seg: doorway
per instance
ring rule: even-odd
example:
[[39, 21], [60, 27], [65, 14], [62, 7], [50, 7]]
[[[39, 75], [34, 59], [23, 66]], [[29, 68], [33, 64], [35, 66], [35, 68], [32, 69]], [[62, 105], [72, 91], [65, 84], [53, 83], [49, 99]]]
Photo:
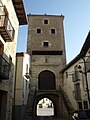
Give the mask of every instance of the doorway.
[[6, 114], [7, 102], [7, 92], [6, 92], [2, 90], [0, 90], [0, 120], [6, 120]]

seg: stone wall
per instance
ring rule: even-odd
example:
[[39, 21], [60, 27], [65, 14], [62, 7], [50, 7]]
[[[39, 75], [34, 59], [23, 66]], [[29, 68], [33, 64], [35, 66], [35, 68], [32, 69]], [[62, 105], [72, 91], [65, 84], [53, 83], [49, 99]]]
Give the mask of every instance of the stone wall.
[[[12, 106], [13, 102], [12, 104], [13, 94], [14, 83], [15, 77], [15, 64], [16, 48], [17, 39], [18, 31], [18, 26], [19, 24], [16, 14], [14, 7], [12, 3], [12, 0], [4, 0], [6, 1], [1, 0], [2, 4], [1, 2], [1, 6], [5, 6], [8, 12], [8, 16], [11, 23], [13, 27], [15, 32], [14, 37], [12, 41], [13, 42], [5, 42], [5, 41], [0, 34], [0, 45], [3, 45], [1, 46], [0, 47], [3, 47], [3, 51], [2, 55], [5, 60], [9, 63], [10, 58], [12, 59], [11, 68], [9, 78], [8, 80], [1, 80], [0, 78], [0, 90], [4, 92], [3, 93], [4, 97], [6, 95], [6, 98], [1, 99], [4, 101], [4, 99], [6, 100], [5, 103], [6, 103], [5, 106], [6, 104], [5, 109], [7, 110], [3, 112], [5, 112], [5, 116], [3, 120], [11, 120], [12, 114]], [[8, 94], [4, 94], [5, 92]], [[3, 113], [2, 116], [3, 118]], [[3, 109], [2, 107], [1, 109]]]

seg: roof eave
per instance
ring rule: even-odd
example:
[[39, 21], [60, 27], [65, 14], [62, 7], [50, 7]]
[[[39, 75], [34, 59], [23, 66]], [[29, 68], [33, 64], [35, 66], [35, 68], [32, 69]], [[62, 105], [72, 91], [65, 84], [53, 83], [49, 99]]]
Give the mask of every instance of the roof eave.
[[27, 25], [28, 21], [27, 23], [27, 18], [25, 9], [23, 0], [17, 0], [19, 1], [15, 0], [12, 0], [16, 13], [19, 21], [19, 25]]

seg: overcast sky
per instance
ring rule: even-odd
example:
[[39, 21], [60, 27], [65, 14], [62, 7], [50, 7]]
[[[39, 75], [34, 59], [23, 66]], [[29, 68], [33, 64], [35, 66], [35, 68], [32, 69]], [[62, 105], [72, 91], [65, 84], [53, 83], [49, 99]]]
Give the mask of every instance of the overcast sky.
[[[71, 61], [80, 51], [86, 38], [88, 33], [90, 29], [90, 0], [24, 0], [26, 11], [27, 14], [31, 13], [32, 14], [45, 14], [45, 13], [49, 15], [59, 15], [63, 14], [65, 18], [64, 19], [64, 29], [65, 41], [66, 49], [67, 63]], [[23, 26], [20, 26], [19, 29], [18, 39], [17, 46], [17, 52], [26, 52], [27, 36], [27, 25]]]

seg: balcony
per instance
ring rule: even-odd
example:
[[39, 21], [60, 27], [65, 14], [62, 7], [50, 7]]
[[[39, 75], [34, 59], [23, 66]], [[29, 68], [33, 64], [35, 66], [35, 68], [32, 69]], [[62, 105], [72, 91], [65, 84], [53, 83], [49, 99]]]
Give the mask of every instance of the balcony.
[[14, 28], [13, 28], [11, 23], [9, 19], [7, 14], [5, 14], [5, 9], [7, 9], [3, 6], [0, 6], [0, 34], [5, 41], [6, 42], [12, 42], [14, 37]]
[[3, 79], [1, 80], [6, 79], [6, 80], [9, 79], [9, 77], [10, 67], [11, 67], [9, 63], [0, 55], [0, 80]]

